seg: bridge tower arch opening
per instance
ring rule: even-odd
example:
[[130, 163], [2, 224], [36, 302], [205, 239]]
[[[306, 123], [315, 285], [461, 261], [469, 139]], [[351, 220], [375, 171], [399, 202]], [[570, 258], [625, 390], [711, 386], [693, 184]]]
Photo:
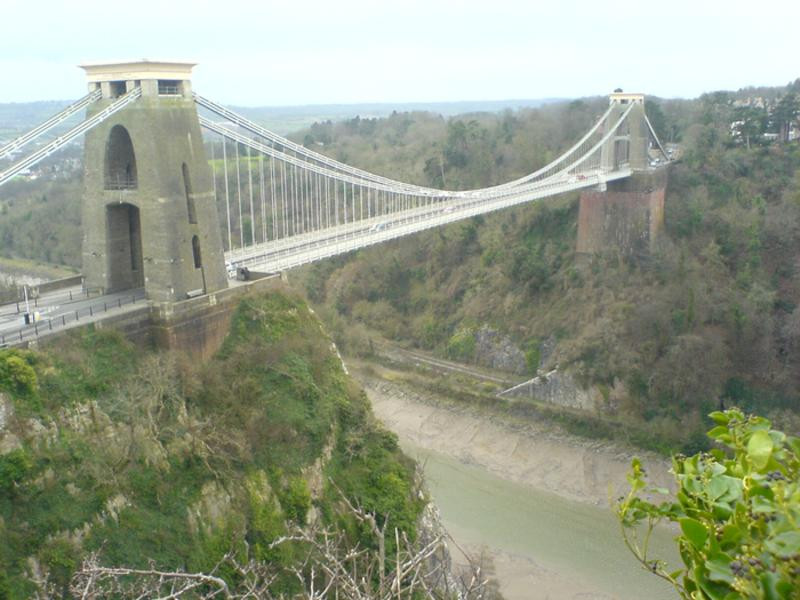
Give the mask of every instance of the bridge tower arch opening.
[[109, 190], [136, 189], [138, 183], [136, 163], [136, 158], [131, 138], [126, 128], [121, 125], [116, 125], [111, 128], [106, 146], [104, 165], [104, 189]]
[[116, 291], [144, 287], [144, 276], [140, 211], [138, 207], [132, 204], [124, 202], [106, 205], [106, 267], [109, 274], [107, 291]]
[[228, 286], [212, 173], [206, 155], [190, 81], [193, 63], [140, 61], [84, 65], [91, 90], [100, 90], [102, 98], [88, 106], [87, 119], [104, 110], [122, 93], [136, 92], [141, 96], [86, 133], [83, 215], [83, 272], [87, 286], [109, 290], [144, 287], [147, 298], [157, 302], [175, 302], [194, 295], [199, 289], [209, 294]]

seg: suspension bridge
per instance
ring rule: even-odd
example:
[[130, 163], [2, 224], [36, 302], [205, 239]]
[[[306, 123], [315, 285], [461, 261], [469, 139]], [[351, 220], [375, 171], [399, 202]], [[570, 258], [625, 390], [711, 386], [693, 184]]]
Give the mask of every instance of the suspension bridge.
[[[342, 163], [272, 132], [191, 89], [191, 63], [142, 62], [86, 65], [89, 93], [37, 127], [0, 148], [0, 157], [12, 163], [0, 172], [0, 187], [78, 138], [86, 135], [84, 155], [83, 260], [86, 283], [110, 292], [143, 288], [151, 300], [174, 302], [227, 287], [227, 272], [245, 267], [252, 271], [277, 272], [485, 213], [586, 188], [604, 189], [607, 184], [648, 168], [655, 152], [670, 161], [645, 114], [643, 94], [611, 93], [607, 109], [581, 138], [552, 162], [510, 182], [473, 190], [443, 190], [402, 182]], [[78, 123], [63, 129], [84, 112]], [[39, 139], [40, 147], [25, 153]]]

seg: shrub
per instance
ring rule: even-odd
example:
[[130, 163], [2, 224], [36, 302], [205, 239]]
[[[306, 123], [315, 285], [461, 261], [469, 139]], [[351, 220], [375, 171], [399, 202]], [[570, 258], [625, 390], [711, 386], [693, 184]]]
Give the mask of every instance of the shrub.
[[539, 340], [533, 339], [528, 342], [525, 347], [525, 354], [526, 368], [528, 373], [535, 376], [537, 373], [541, 359], [540, 345]]
[[0, 456], [0, 491], [9, 492], [26, 477], [32, 468], [33, 464], [27, 453], [24, 449], [19, 448]]
[[0, 600], [6, 600], [11, 598], [11, 586], [8, 574], [0, 570]]
[[476, 344], [475, 336], [473, 330], [469, 328], [462, 328], [453, 335], [448, 342], [447, 347], [447, 356], [452, 359], [467, 362], [473, 360], [475, 352]]
[[287, 519], [301, 525], [305, 524], [308, 512], [311, 506], [311, 496], [306, 481], [301, 477], [294, 477], [289, 482], [286, 488], [280, 497], [280, 502]]
[[60, 588], [65, 590], [74, 571], [79, 563], [79, 554], [78, 549], [70, 540], [58, 538], [47, 542], [40, 552], [40, 557], [41, 561], [47, 568], [51, 580]]
[[34, 392], [38, 386], [37, 376], [33, 368], [28, 360], [28, 353], [24, 353], [16, 350], [5, 350], [0, 352], [0, 388], [19, 394], [28, 394]]

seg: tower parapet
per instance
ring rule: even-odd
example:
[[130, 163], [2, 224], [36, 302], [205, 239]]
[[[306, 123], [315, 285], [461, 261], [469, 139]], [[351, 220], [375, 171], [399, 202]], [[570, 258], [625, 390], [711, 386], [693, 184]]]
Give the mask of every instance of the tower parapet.
[[87, 74], [89, 90], [102, 90], [102, 99], [90, 106], [90, 113], [101, 111], [117, 98], [139, 87], [142, 96], [86, 134], [83, 216], [83, 270], [87, 285], [111, 292], [131, 288], [144, 287], [148, 297], [157, 301], [174, 301], [228, 287], [212, 175], [204, 150], [203, 140], [191, 89], [191, 71], [195, 63], [141, 61], [82, 65]]
[[114, 99], [137, 87], [141, 88], [143, 97], [182, 97], [192, 99], [191, 80], [191, 72], [196, 63], [155, 61], [142, 60], [135, 62], [107, 63], [96, 63], [80, 65], [86, 72], [89, 92], [100, 89], [104, 99]]

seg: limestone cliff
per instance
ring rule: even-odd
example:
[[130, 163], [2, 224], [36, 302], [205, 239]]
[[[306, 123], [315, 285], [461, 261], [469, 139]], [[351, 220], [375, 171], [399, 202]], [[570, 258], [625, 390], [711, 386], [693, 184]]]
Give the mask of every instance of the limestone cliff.
[[[163, 569], [209, 570], [230, 550], [256, 559], [290, 565], [295, 558], [291, 547], [270, 548], [270, 542], [294, 524], [320, 523], [341, 528], [357, 543], [361, 533], [342, 508], [342, 497], [378, 515], [391, 514], [392, 522], [413, 537], [424, 501], [417, 493], [413, 463], [400, 453], [394, 436], [377, 426], [363, 392], [347, 377], [327, 335], [302, 301], [280, 292], [245, 297], [236, 309], [230, 331], [220, 351], [207, 362], [192, 361], [182, 352], [159, 353], [136, 347], [114, 332], [83, 329], [38, 352], [0, 350], [0, 540], [0, 597], [23, 598], [34, 594], [36, 577], [63, 587], [86, 553], [98, 550], [104, 564], [144, 567], [150, 561]], [[292, 584], [284, 581], [285, 592], [291, 594]]]

